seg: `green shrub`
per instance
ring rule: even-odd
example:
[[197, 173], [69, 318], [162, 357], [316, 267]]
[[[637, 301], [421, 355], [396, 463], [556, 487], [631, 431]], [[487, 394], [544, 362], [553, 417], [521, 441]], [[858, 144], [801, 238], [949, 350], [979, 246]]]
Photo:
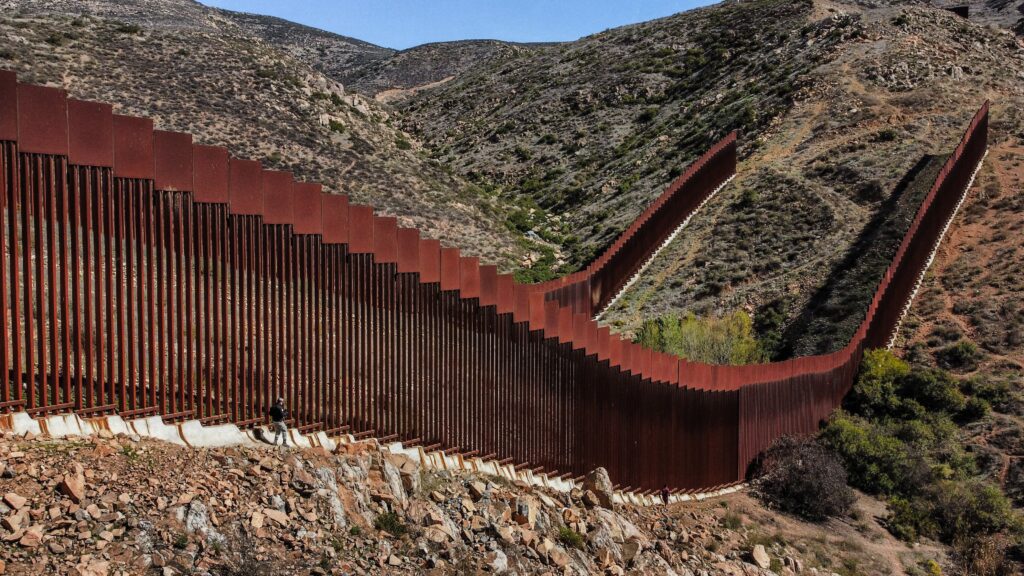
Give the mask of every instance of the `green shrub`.
[[974, 343], [967, 340], [961, 340], [961, 341], [941, 349], [935, 354], [937, 362], [944, 368], [971, 372], [969, 371], [976, 371], [981, 354], [977, 347]]
[[395, 142], [398, 149], [403, 150], [408, 150], [412, 148], [412, 144], [404, 138], [399, 137]]
[[559, 528], [557, 539], [558, 541], [567, 547], [581, 549], [584, 547], [585, 543], [583, 536], [574, 530], [565, 526]]
[[513, 151], [517, 159], [524, 162], [530, 160], [532, 157], [532, 152], [528, 149], [522, 146], [517, 146]]
[[978, 374], [961, 382], [961, 387], [964, 392], [971, 395], [976, 399], [984, 400], [992, 406], [999, 408], [1006, 408], [1014, 399], [1013, 389], [1009, 378], [1002, 377], [985, 374]]
[[751, 316], [740, 310], [719, 318], [700, 318], [689, 312], [680, 316], [670, 315], [645, 321], [638, 330], [635, 341], [645, 347], [683, 357], [689, 360], [714, 364], [729, 364], [738, 365], [760, 362], [766, 359], [765, 352], [755, 336]]
[[833, 415], [820, 436], [824, 444], [838, 453], [845, 464], [852, 485], [868, 493], [884, 496], [889, 504], [887, 527], [896, 536], [909, 542], [926, 536], [950, 544], [987, 535], [1017, 533], [1020, 520], [1000, 489], [978, 478], [973, 456], [963, 448], [955, 420], [968, 421], [983, 417], [989, 408], [981, 393], [1003, 398], [1007, 390], [982, 378], [974, 378], [961, 384], [944, 370], [911, 366], [886, 351], [867, 351], [864, 357], [860, 374], [842, 410]]
[[407, 532], [407, 528], [402, 521], [396, 512], [391, 511], [378, 515], [374, 522], [374, 527], [390, 534], [395, 537], [400, 537]]
[[[948, 373], [938, 370], [915, 370], [899, 379], [900, 392], [904, 399], [904, 405], [909, 400], [917, 403], [930, 412], [943, 412], [954, 415], [964, 409], [966, 398], [959, 389], [959, 385]], [[912, 408], [905, 408], [905, 411], [912, 411]]]
[[658, 112], [658, 107], [649, 107], [639, 114], [636, 120], [641, 123], [647, 123], [653, 120], [656, 116]]
[[976, 479], [965, 481], [940, 481], [928, 490], [927, 501], [932, 505], [932, 513], [936, 521], [937, 531], [935, 535], [945, 542], [952, 542], [958, 537], [965, 535], [980, 535], [993, 534], [1012, 526], [1015, 521], [1011, 506], [1005, 495], [995, 486]]
[[724, 527], [732, 530], [736, 530], [742, 527], [742, 521], [741, 517], [737, 513], [729, 512], [724, 515], [721, 522]]
[[856, 384], [844, 401], [845, 406], [853, 413], [869, 417], [895, 413], [899, 405], [899, 399], [897, 395], [897, 382], [911, 372], [908, 364], [886, 350], [868, 350], [864, 354]]
[[930, 472], [930, 467], [919, 452], [912, 446], [876, 427], [862, 418], [840, 411], [834, 415], [822, 434], [823, 443], [842, 457], [852, 485], [870, 494], [887, 495], [911, 491], [918, 482], [926, 482]]
[[339, 133], [343, 133], [345, 129], [345, 125], [342, 122], [332, 119], [329, 122], [329, 127], [331, 131]]

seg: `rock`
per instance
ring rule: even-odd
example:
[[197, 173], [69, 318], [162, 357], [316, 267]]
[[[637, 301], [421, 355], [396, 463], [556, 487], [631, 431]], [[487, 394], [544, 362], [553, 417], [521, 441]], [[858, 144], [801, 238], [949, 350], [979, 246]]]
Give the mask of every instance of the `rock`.
[[632, 539], [623, 543], [621, 547], [621, 554], [623, 562], [627, 565], [632, 562], [641, 550], [641, 546], [639, 541]]
[[293, 473], [290, 485], [296, 492], [305, 497], [309, 497], [315, 492], [317, 483], [315, 478], [309, 473], [302, 469], [296, 469]]
[[403, 563], [402, 559], [395, 555], [391, 554], [388, 559], [388, 564], [391, 566], [399, 566]]
[[515, 501], [515, 510], [510, 517], [521, 526], [526, 526], [532, 529], [536, 527], [537, 512], [538, 506], [535, 500], [526, 496], [522, 496]]
[[0, 520], [0, 526], [12, 532], [17, 532], [26, 516], [24, 513], [13, 514]]
[[512, 545], [516, 543], [515, 533], [512, 527], [508, 526], [499, 526], [494, 529], [502, 542], [507, 545]]
[[484, 530], [488, 527], [488, 523], [486, 519], [478, 515], [474, 515], [470, 520], [470, 529], [475, 532], [479, 532]]
[[469, 490], [470, 494], [474, 501], [478, 501], [485, 495], [486, 491], [486, 485], [482, 482], [478, 481], [474, 481], [469, 484]]
[[85, 497], [85, 479], [81, 465], [75, 464], [75, 468], [73, 472], [64, 476], [59, 486], [59, 491], [69, 497], [75, 504], [79, 504]]
[[6, 573], [6, 563], [4, 560], [0, 560], [0, 575], [2, 575]]
[[598, 499], [601, 506], [611, 509], [613, 507], [612, 496], [614, 492], [614, 488], [611, 482], [606, 469], [602, 467], [598, 467], [586, 475], [583, 484], [583, 489], [594, 493]]
[[250, 517], [250, 523], [253, 528], [258, 529], [263, 527], [265, 518], [264, 514], [258, 511], [253, 511]]
[[601, 501], [595, 493], [591, 490], [586, 490], [583, 495], [582, 501], [588, 508], [592, 508], [597, 507], [602, 505]]
[[262, 512], [264, 516], [272, 520], [281, 526], [285, 527], [288, 525], [289, 521], [288, 515], [281, 511], [269, 508], [265, 508]]
[[494, 550], [485, 555], [484, 559], [491, 572], [496, 573], [502, 573], [508, 570], [508, 559], [506, 554], [500, 550]]
[[562, 518], [565, 523], [570, 524], [575, 523], [580, 521], [580, 514], [576, 509], [572, 508], [565, 508], [562, 512]]
[[28, 548], [36, 548], [42, 543], [43, 533], [41, 527], [35, 526], [25, 531], [24, 535], [18, 541], [19, 545]]
[[449, 535], [440, 525], [428, 527], [424, 530], [424, 536], [430, 541], [439, 544], [444, 544], [453, 540], [453, 536]]
[[763, 545], [758, 544], [754, 546], [750, 554], [755, 565], [762, 569], [769, 569], [771, 564], [770, 558]]
[[547, 538], [537, 539], [534, 548], [538, 554], [539, 554], [543, 557], [547, 557], [549, 553], [555, 546], [554, 542]]
[[18, 510], [27, 503], [27, 499], [13, 492], [8, 492], [3, 496], [3, 501], [13, 509]]
[[92, 558], [86, 559], [83, 558], [82, 562], [76, 565], [73, 573], [77, 576], [107, 576], [109, 572], [110, 562]]
[[566, 550], [560, 547], [556, 546], [549, 551], [549, 557], [552, 563], [560, 568], [568, 566], [571, 561], [571, 557]]
[[429, 496], [434, 502], [441, 503], [445, 500], [444, 496], [439, 492], [435, 490], [431, 492]]

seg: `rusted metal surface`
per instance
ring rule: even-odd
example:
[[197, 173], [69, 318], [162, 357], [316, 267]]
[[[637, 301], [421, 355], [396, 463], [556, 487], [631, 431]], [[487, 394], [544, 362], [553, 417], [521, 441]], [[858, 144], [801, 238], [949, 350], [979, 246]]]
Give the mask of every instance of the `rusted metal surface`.
[[735, 169], [735, 134], [729, 136], [696, 162], [587, 270], [544, 285], [524, 286], [471, 258], [341, 197], [321, 193], [319, 185], [294, 182], [290, 173], [261, 170], [259, 163], [229, 158], [225, 149], [192, 144], [189, 135], [154, 130], [149, 120], [113, 115], [106, 105], [67, 100], [60, 90], [17, 85], [9, 73], [0, 73], [0, 273], [3, 341], [0, 368], [9, 377], [0, 390], [0, 410], [121, 414], [255, 425], [276, 397], [285, 397], [297, 427], [387, 437], [469, 454], [486, 454], [546, 473], [580, 476], [597, 465], [607, 467], [615, 483], [641, 490], [705, 488], [739, 481], [758, 454], [779, 435], [812, 432], [849, 390], [864, 350], [885, 345], [939, 236], [986, 148], [987, 105], [981, 109], [922, 204], [851, 343], [835, 354], [753, 366], [727, 367], [687, 362], [625, 342], [591, 319], [663, 242]]

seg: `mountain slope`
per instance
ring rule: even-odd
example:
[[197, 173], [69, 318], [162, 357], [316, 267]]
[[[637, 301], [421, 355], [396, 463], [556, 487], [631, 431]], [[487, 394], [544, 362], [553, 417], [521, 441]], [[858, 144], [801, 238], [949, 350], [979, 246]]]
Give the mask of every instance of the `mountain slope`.
[[287, 52], [296, 59], [307, 64], [349, 88], [349, 74], [374, 62], [386, 59], [394, 54], [395, 50], [374, 45], [363, 41], [295, 23], [275, 17], [224, 10], [216, 10], [219, 15], [237, 25], [248, 35], [258, 38]]
[[[424, 158], [408, 135], [395, 127], [389, 111], [360, 96], [346, 93], [341, 85], [275, 47], [251, 36], [213, 11], [191, 2], [164, 0], [150, 4], [145, 22], [174, 22], [177, 26], [131, 24], [123, 20], [53, 14], [64, 3], [21, 3], [0, 20], [0, 34], [7, 39], [0, 51], [0, 67], [17, 71], [22, 81], [63, 86], [74, 97], [115, 103], [119, 112], [154, 117], [158, 128], [192, 132], [200, 142], [227, 146], [236, 156], [261, 160], [267, 167], [294, 171], [298, 178], [321, 181], [329, 190], [350, 194], [354, 201], [370, 204], [449, 243], [466, 247], [466, 251], [506, 265], [518, 250], [512, 235], [500, 224], [504, 210], [500, 202], [437, 163]], [[131, 11], [128, 3], [88, 3], [92, 12], [115, 15]], [[181, 18], [172, 16], [180, 8]]]
[[749, 154], [758, 138], [790, 107], [810, 69], [828, 61], [835, 46], [857, 30], [848, 19], [812, 19], [813, 3], [765, 0], [754, 2], [731, 2], [598, 34], [575, 42], [537, 48], [527, 53], [496, 58], [444, 84], [397, 103], [405, 128], [421, 137], [435, 157], [483, 185], [497, 187], [529, 209], [539, 208], [564, 220], [560, 226], [540, 220], [537, 231], [542, 237], [548, 227], [566, 252], [570, 267], [580, 266], [606, 244], [693, 159], [732, 128], [744, 129], [744, 153]]

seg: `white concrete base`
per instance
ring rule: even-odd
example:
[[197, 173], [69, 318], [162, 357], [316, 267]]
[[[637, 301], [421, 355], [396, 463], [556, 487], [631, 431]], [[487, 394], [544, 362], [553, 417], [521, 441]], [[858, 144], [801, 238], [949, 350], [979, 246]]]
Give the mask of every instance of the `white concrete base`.
[[181, 445], [185, 445], [185, 442], [181, 436], [177, 427], [165, 424], [160, 416], [150, 416], [152, 417], [141, 418], [130, 421], [129, 425], [136, 435], [161, 440], [175, 444]]
[[965, 201], [977, 175], [988, 153], [987, 147], [985, 152], [974, 169], [957, 203], [949, 217], [944, 224], [943, 228], [937, 238], [935, 244], [915, 281], [915, 285], [901, 310], [899, 318], [887, 343], [886, 349], [890, 349], [895, 345], [898, 333], [906, 316], [909, 312], [916, 296], [951, 224]]
[[[511, 464], [503, 465], [494, 460], [486, 460], [478, 458], [464, 458], [460, 455], [449, 455], [440, 450], [427, 452], [420, 446], [405, 447], [401, 442], [393, 442], [380, 446], [382, 450], [407, 457], [426, 470], [459, 470], [499, 476], [510, 481], [519, 481], [533, 486], [544, 487], [560, 492], [566, 493], [580, 486], [574, 479], [535, 473], [530, 469], [518, 470]], [[726, 495], [745, 489], [747, 484], [739, 484], [705, 493], [687, 494], [674, 494], [670, 496], [670, 503], [697, 501]], [[662, 505], [660, 495], [643, 495], [638, 493], [617, 491], [612, 496], [613, 502], [638, 506]], [[352, 436], [338, 437], [339, 445], [364, 442], [377, 443], [372, 439], [357, 441]]]
[[[34, 419], [24, 411], [0, 415], [0, 429], [17, 434], [46, 434], [53, 437], [94, 436], [105, 430], [115, 434], [134, 434], [183, 446], [196, 447], [263, 446], [252, 431], [244, 431], [232, 424], [204, 426], [196, 419], [169, 426], [158, 415], [125, 422], [120, 416], [105, 416], [85, 420], [74, 414], [57, 415]], [[351, 434], [332, 438], [320, 431], [306, 436], [290, 428], [289, 443], [297, 447], [320, 447], [332, 452], [340, 445], [360, 443], [373, 444], [388, 452], [406, 456], [423, 468], [429, 470], [467, 471], [498, 476], [510, 481], [516, 481], [565, 493], [580, 486], [575, 480], [541, 473], [536, 474], [530, 469], [519, 470], [509, 464], [501, 464], [497, 461], [446, 453], [440, 450], [427, 452], [420, 446], [407, 447], [398, 441], [382, 445], [375, 439], [356, 440]], [[614, 502], [639, 506], [661, 505], [660, 497], [617, 491], [612, 498]], [[742, 490], [746, 485], [738, 485], [706, 493], [696, 494], [678, 494], [670, 497], [670, 502], [686, 502], [720, 496]], [[264, 438], [269, 433], [264, 429]]]
[[0, 428], [18, 435], [33, 434], [37, 435], [42, 433], [40, 423], [25, 412], [15, 412], [0, 415]]
[[194, 447], [222, 447], [242, 445], [250, 445], [253, 441], [234, 424], [223, 424], [211, 426], [203, 426], [198, 420], [191, 420], [180, 423], [176, 426], [181, 439], [186, 445]]
[[52, 437], [59, 438], [71, 436], [88, 436], [92, 434], [93, 428], [76, 414], [61, 414], [48, 416], [42, 418], [36, 419], [42, 432]]

